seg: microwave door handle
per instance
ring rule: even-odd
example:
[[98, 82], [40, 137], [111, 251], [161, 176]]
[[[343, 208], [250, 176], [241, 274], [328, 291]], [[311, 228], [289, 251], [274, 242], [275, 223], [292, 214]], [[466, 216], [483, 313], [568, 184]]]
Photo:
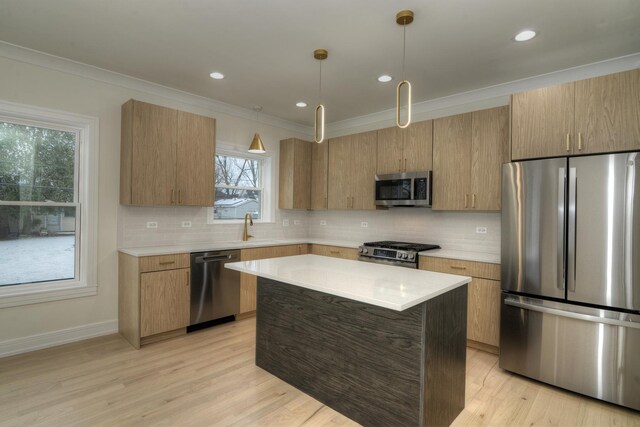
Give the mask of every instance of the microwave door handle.
[[411, 180], [410, 188], [411, 188], [410, 200], [415, 200], [415, 190], [416, 180], [413, 178], [409, 179]]

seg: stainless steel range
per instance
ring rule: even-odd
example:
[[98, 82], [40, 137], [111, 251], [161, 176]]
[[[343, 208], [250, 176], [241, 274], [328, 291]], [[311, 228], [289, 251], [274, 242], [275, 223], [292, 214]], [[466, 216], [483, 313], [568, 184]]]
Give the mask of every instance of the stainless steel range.
[[390, 241], [378, 241], [374, 242], [365, 243], [359, 247], [359, 260], [361, 261], [385, 264], [405, 267], [410, 268], [418, 268], [418, 254], [423, 251], [441, 248], [437, 245]]

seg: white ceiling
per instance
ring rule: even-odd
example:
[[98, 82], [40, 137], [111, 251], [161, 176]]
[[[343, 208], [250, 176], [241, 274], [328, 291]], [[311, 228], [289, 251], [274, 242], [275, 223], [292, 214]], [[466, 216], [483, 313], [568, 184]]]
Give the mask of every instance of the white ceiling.
[[[402, 28], [395, 23], [395, 13], [406, 8], [415, 11], [415, 21], [407, 29], [407, 78], [412, 81], [414, 103], [633, 53], [640, 52], [640, 0], [634, 0], [321, 0], [58, 0], [0, 0], [0, 40], [114, 71], [246, 108], [262, 104], [264, 113], [303, 124], [311, 124], [318, 91], [318, 62], [311, 56], [314, 49], [322, 47], [329, 50], [329, 58], [323, 62], [323, 97], [329, 123], [394, 108], [395, 89], [401, 69]], [[539, 36], [530, 42], [516, 43], [511, 38], [524, 27], [539, 30]], [[383, 85], [375, 80], [381, 73], [389, 73], [397, 79]], [[207, 75], [214, 70], [223, 72], [227, 78], [216, 82]], [[294, 103], [305, 100], [310, 106], [299, 110]]]

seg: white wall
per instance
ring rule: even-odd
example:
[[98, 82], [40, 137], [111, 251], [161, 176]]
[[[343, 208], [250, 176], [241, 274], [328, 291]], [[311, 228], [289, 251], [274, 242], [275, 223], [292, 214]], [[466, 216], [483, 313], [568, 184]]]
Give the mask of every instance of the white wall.
[[[31, 53], [25, 52], [26, 61], [14, 47], [0, 46], [0, 99], [8, 101], [97, 117], [100, 121], [99, 179], [98, 292], [96, 296], [0, 309], [0, 354], [3, 342], [18, 346], [13, 340], [51, 332], [110, 322], [108, 328], [113, 328], [117, 317], [117, 252], [118, 220], [125, 228], [152, 213], [166, 219], [175, 215], [174, 221], [184, 219], [196, 220], [195, 227], [201, 222], [203, 209], [157, 208], [119, 208], [120, 105], [131, 98], [214, 117], [217, 121], [217, 139], [244, 147], [250, 143], [254, 132], [259, 131], [266, 146], [275, 156], [274, 167], [277, 171], [277, 158], [278, 140], [294, 136], [304, 138], [308, 135], [301, 132], [293, 125], [291, 129], [264, 124], [264, 118], [259, 125], [251, 118], [254, 113], [247, 111], [246, 118], [220, 112], [201, 98], [116, 75], [109, 84], [101, 80], [104, 73], [41, 55], [37, 61], [31, 61]], [[217, 226], [221, 236], [236, 236], [241, 226]], [[258, 226], [257, 235], [260, 231], [285, 236], [286, 232], [278, 232], [275, 224]], [[168, 242], [175, 238], [175, 233], [165, 233], [162, 240]], [[31, 340], [35, 342], [46, 342], [46, 337]], [[194, 227], [192, 234], [202, 230]], [[211, 238], [216, 233], [208, 233]]]

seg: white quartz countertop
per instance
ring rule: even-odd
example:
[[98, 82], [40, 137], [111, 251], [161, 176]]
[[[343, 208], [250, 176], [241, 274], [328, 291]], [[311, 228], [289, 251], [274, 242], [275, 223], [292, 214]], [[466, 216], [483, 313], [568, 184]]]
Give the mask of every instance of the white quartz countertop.
[[431, 272], [422, 270], [313, 255], [300, 255], [294, 256], [224, 264], [228, 268], [285, 283], [398, 311], [407, 309], [470, 282], [470, 277]]
[[211, 242], [177, 245], [170, 245], [130, 248], [120, 248], [119, 251], [126, 254], [138, 257], [147, 256], [154, 256], [181, 253], [248, 248], [290, 245], [297, 244], [315, 244], [335, 246], [351, 248], [357, 248], [362, 242], [356, 242], [339, 240], [303, 238], [297, 239], [254, 239], [247, 241], [233, 241]]
[[500, 264], [500, 254], [482, 252], [464, 251], [448, 249], [437, 249], [420, 252], [419, 256], [428, 256], [442, 258], [448, 258], [452, 259], [474, 261], [487, 263]]

